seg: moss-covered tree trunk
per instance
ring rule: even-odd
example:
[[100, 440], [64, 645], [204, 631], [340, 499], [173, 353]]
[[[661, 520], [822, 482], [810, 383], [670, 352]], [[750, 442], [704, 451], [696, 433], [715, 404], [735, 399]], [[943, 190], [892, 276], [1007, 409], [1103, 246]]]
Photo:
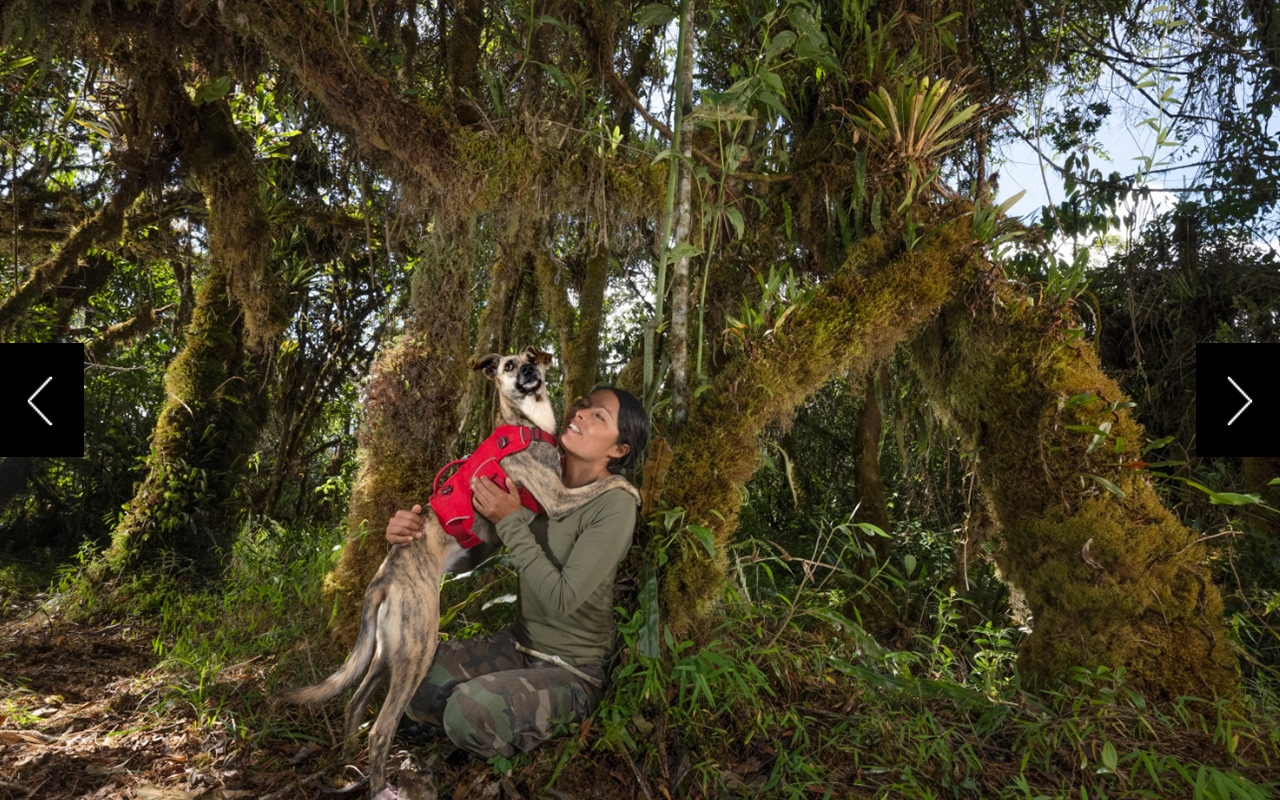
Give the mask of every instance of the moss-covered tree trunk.
[[598, 378], [600, 334], [604, 316], [603, 307], [610, 265], [610, 254], [606, 245], [598, 244], [586, 262], [586, 272], [579, 294], [579, 303], [576, 308], [569, 302], [568, 282], [546, 253], [536, 253], [536, 270], [541, 294], [551, 313], [552, 324], [558, 332], [565, 399], [568, 403], [589, 392]]
[[[200, 577], [217, 577], [229, 555], [245, 503], [235, 490], [268, 411], [267, 393], [262, 390], [262, 366], [284, 316], [263, 284], [269, 232], [259, 197], [259, 179], [246, 146], [233, 127], [225, 103], [197, 110], [201, 138], [186, 147], [186, 158], [206, 198], [208, 209], [208, 266], [182, 352], [171, 362], [165, 377], [167, 400], [154, 430], [145, 474], [113, 534], [105, 565], [112, 572], [169, 560], [193, 566]], [[260, 346], [253, 352], [248, 348], [251, 339]]]
[[[880, 446], [883, 424], [879, 387], [888, 381], [888, 362], [882, 362], [876, 374], [867, 374], [864, 386], [864, 400], [859, 416], [858, 428], [854, 446], [855, 480], [853, 489], [857, 510], [854, 517], [855, 521], [873, 524], [887, 533], [892, 533], [880, 467]], [[883, 562], [890, 549], [891, 539], [884, 537], [874, 537], [869, 541], [877, 562]]]
[[1040, 685], [1066, 676], [1074, 666], [1124, 667], [1133, 687], [1156, 699], [1188, 694], [1204, 697], [1234, 692], [1237, 678], [1233, 655], [1221, 620], [1221, 599], [1205, 567], [1206, 551], [1162, 504], [1140, 462], [1145, 440], [1116, 383], [1101, 371], [1094, 349], [1069, 331], [1068, 314], [1060, 307], [1033, 305], [1023, 292], [1002, 280], [992, 280], [955, 299], [913, 345], [913, 359], [939, 415], [951, 423], [977, 452], [977, 479], [1002, 541], [995, 555], [1005, 578], [1025, 592], [1035, 627], [1019, 654], [1023, 680]]
[[[527, 321], [517, 311], [522, 300], [526, 300], [518, 290], [521, 282], [532, 268], [532, 256], [528, 251], [528, 243], [534, 239], [531, 224], [527, 219], [519, 218], [514, 223], [490, 266], [487, 296], [477, 322], [477, 331], [472, 354], [477, 359], [490, 352], [508, 353], [520, 349], [527, 344], [514, 341], [516, 324]], [[469, 419], [481, 421], [482, 427], [493, 419], [496, 404], [493, 398], [486, 398], [485, 389], [489, 382], [483, 373], [474, 373], [467, 379], [458, 410], [459, 431], [466, 427]]]
[[[892, 532], [880, 467], [880, 446], [883, 424], [879, 387], [888, 381], [888, 361], [883, 361], [875, 372], [868, 372], [864, 384], [864, 396], [853, 446], [854, 470], [853, 498], [857, 505], [853, 520], [873, 524], [888, 534]], [[881, 641], [891, 640], [900, 628], [898, 622], [904, 615], [904, 611], [891, 596], [878, 590], [874, 585], [866, 592], [856, 590], [864, 588], [863, 582], [859, 580], [851, 596], [855, 599], [865, 629]], [[874, 568], [886, 562], [892, 547], [892, 538], [860, 534], [860, 539], [870, 547], [870, 555], [854, 563], [854, 574], [864, 580], [870, 578]]]
[[[663, 579], [662, 607], [676, 635], [689, 634], [722, 593], [725, 574], [724, 548], [736, 527], [742, 496], [738, 487], [748, 481], [758, 466], [757, 437], [766, 424], [791, 417], [797, 405], [842, 370], [847, 370], [854, 385], [874, 364], [890, 356], [895, 346], [915, 333], [943, 303], [971, 282], [979, 264], [970, 244], [972, 237], [968, 218], [960, 217], [945, 224], [926, 246], [913, 252], [899, 252], [901, 245], [876, 237], [856, 244], [840, 270], [822, 286], [816, 296], [795, 313], [778, 336], [760, 337], [728, 363], [691, 407], [689, 419], [678, 441], [662, 498], [664, 506], [685, 508], [687, 521], [711, 528], [718, 548], [714, 561], [699, 547], [675, 548]], [[965, 210], [958, 203], [951, 213]]]
[[325, 578], [325, 598], [337, 608], [333, 631], [338, 642], [349, 647], [357, 632], [364, 591], [388, 551], [384, 530], [396, 510], [426, 504], [436, 472], [452, 457], [459, 426], [459, 401], [472, 374], [470, 324], [475, 251], [470, 230], [435, 235], [414, 274], [411, 289], [411, 316], [404, 333], [381, 354], [373, 366], [365, 394], [364, 415], [358, 434], [358, 464], [348, 517], [349, 538], [336, 568]]

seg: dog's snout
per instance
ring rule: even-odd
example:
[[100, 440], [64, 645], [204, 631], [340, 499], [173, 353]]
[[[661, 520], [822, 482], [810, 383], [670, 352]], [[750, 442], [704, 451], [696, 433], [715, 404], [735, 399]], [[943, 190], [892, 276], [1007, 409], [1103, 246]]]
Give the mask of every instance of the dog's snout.
[[538, 390], [542, 384], [542, 377], [541, 373], [535, 365], [527, 363], [521, 366], [517, 373], [516, 388], [523, 392], [533, 392]]

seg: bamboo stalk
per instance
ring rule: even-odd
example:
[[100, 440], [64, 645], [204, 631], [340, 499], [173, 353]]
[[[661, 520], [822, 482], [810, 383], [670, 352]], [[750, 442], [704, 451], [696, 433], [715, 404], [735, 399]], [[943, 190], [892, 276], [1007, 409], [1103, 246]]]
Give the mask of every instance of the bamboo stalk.
[[685, 44], [691, 24], [692, 0], [685, 0], [682, 10], [679, 32], [674, 96], [676, 102], [671, 151], [677, 155], [670, 168], [661, 239], [659, 246], [659, 260], [654, 289], [655, 298], [654, 317], [645, 325], [644, 350], [644, 374], [643, 389], [646, 411], [651, 412], [656, 397], [654, 367], [656, 347], [656, 334], [663, 321], [667, 262], [669, 255], [679, 162], [678, 155], [681, 151], [681, 129], [684, 115], [681, 102], [684, 72]]

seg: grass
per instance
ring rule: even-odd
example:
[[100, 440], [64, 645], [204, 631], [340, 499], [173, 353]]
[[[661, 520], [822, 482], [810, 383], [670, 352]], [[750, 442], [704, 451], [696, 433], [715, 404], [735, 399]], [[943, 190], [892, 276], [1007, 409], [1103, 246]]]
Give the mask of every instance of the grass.
[[[530, 795], [548, 787], [586, 798], [602, 785], [651, 797], [1156, 798], [1261, 798], [1273, 796], [1280, 785], [1280, 693], [1264, 671], [1253, 674], [1242, 697], [1212, 701], [1186, 697], [1159, 709], [1127, 687], [1123, 670], [1078, 671], [1058, 689], [1030, 694], [1020, 684], [1015, 657], [1023, 632], [999, 619], [986, 619], [948, 585], [945, 552], [909, 568], [872, 570], [872, 583], [850, 583], [851, 565], [868, 552], [859, 526], [834, 526], [806, 558], [785, 556], [762, 541], [746, 541], [729, 555], [734, 582], [698, 646], [657, 628], [656, 592], [639, 591], [620, 607], [621, 650], [610, 691], [590, 721], [560, 726], [562, 737], [512, 761], [492, 760]], [[327, 643], [319, 583], [335, 561], [339, 531], [314, 532], [271, 524], [243, 530], [225, 583], [219, 588], [184, 593], [182, 573], [141, 576], [95, 597], [80, 596], [74, 568], [61, 579], [61, 608], [81, 607], [100, 621], [147, 620], [155, 667], [138, 685], [138, 726], [177, 715], [254, 766], [281, 741], [320, 744], [320, 761], [338, 773], [339, 703], [319, 709], [272, 708], [264, 698], [279, 686], [308, 683], [328, 673], [344, 657]], [[484, 604], [512, 590], [512, 568], [499, 558], [446, 586], [444, 607], [453, 611], [447, 627], [456, 636], [492, 630], [510, 619], [510, 604]], [[858, 593], [909, 591], [919, 612], [906, 646], [885, 648], [864, 632], [856, 613]], [[655, 552], [683, 540], [701, 546], [676, 515], [657, 530]], [[7, 708], [8, 725], [34, 723], [20, 697]], [[443, 787], [450, 768], [437, 768]]]

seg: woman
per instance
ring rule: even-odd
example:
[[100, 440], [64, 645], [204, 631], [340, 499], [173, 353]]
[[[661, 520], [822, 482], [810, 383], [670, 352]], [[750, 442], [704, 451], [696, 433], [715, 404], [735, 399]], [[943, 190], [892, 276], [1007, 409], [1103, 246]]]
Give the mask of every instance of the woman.
[[[590, 714], [601, 700], [607, 676], [605, 666], [614, 648], [613, 587], [617, 566], [630, 546], [637, 513], [633, 497], [621, 489], [607, 491], [558, 522], [540, 514], [526, 525], [517, 491], [504, 491], [486, 477], [473, 482], [476, 510], [494, 523], [499, 538], [507, 546], [519, 578], [514, 624], [490, 636], [442, 642], [429, 672], [406, 711], [407, 717], [446, 733], [457, 746], [486, 757], [526, 751], [550, 737], [556, 721], [580, 721]], [[648, 445], [649, 421], [640, 402], [628, 392], [608, 387], [595, 390], [568, 409], [559, 440], [564, 455], [563, 482], [568, 487], [582, 486], [625, 470]], [[422, 536], [421, 506], [398, 511], [387, 527], [387, 541], [401, 544]], [[568, 666], [551, 661], [555, 656]]]

